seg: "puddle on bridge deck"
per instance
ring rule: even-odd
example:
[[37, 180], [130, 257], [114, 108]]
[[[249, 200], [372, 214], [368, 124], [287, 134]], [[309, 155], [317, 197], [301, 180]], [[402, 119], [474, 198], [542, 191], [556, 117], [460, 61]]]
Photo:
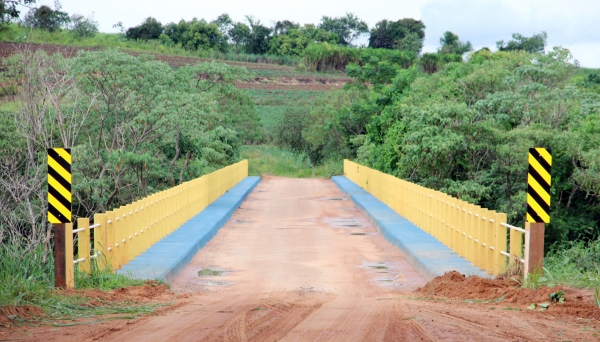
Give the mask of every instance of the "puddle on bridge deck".
[[321, 198], [316, 198], [316, 200], [327, 201], [348, 201], [348, 198], [346, 197], [323, 197]]
[[407, 276], [403, 272], [403, 268], [407, 268], [405, 263], [375, 262], [364, 262], [357, 268], [364, 268], [372, 271], [368, 272], [372, 275], [372, 281], [376, 282], [380, 286], [397, 288], [402, 289], [408, 286], [413, 286], [408, 280]]
[[326, 217], [323, 221], [330, 226], [334, 228], [354, 229], [359, 228], [365, 228], [365, 224], [354, 217]]

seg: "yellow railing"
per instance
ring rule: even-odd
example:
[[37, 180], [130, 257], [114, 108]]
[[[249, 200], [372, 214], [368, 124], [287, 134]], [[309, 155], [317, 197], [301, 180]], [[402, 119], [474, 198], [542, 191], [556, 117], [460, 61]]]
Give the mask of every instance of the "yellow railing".
[[[506, 224], [507, 220], [506, 214], [497, 212], [476, 206], [438, 191], [429, 189], [347, 160], [344, 160], [344, 173], [346, 177], [386, 204], [395, 211], [460, 255], [477, 267], [495, 276], [505, 271], [508, 257], [511, 265], [519, 261], [524, 262], [521, 258], [523, 243], [523, 230]], [[506, 252], [509, 239], [510, 241], [510, 252]], [[507, 227], [510, 227], [510, 240], [507, 234]]]
[[[90, 272], [90, 261], [96, 257], [102, 268], [109, 262], [113, 270], [117, 270], [142, 253], [155, 243], [178, 228], [184, 223], [199, 213], [227, 191], [248, 176], [248, 161], [244, 160], [198, 178], [149, 196], [132, 203], [105, 213], [94, 215], [94, 225], [90, 225], [89, 218], [78, 218], [77, 223], [77, 229], [72, 231], [72, 224], [66, 224], [66, 235], [68, 240], [74, 233], [78, 233], [78, 251], [79, 259], [73, 261], [73, 250], [66, 251], [67, 282], [69, 287], [73, 286], [72, 276], [74, 264], [79, 264], [79, 269], [86, 272]], [[90, 255], [90, 234], [94, 229], [94, 255]], [[67, 246], [72, 246], [72, 240], [66, 242]]]

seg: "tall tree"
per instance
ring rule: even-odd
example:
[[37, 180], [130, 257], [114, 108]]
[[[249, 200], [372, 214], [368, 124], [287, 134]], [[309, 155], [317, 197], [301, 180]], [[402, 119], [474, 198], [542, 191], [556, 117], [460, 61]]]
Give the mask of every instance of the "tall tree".
[[35, 4], [36, 0], [0, 0], [0, 31], [6, 29], [6, 25], [12, 21], [18, 19], [20, 15], [20, 9], [16, 6], [21, 6], [28, 7]]
[[250, 40], [251, 30], [249, 26], [241, 22], [236, 22], [233, 26], [229, 32], [229, 36], [235, 48], [236, 52], [240, 52], [245, 49], [246, 45], [248, 44]]
[[299, 29], [300, 25], [291, 21], [287, 20], [283, 20], [281, 21], [277, 21], [272, 30], [273, 35], [278, 36], [287, 34], [290, 30], [295, 29]]
[[233, 28], [234, 24], [233, 20], [230, 17], [227, 13], [223, 13], [210, 23], [216, 25], [223, 36], [224, 37], [228, 37], [229, 39], [229, 31]]
[[163, 31], [163, 26], [159, 21], [152, 17], [147, 17], [143, 23], [138, 26], [132, 27], [126, 31], [126, 35], [127, 39], [138, 40], [136, 39], [147, 40], [158, 39]]
[[471, 43], [469, 41], [465, 42], [459, 40], [459, 36], [447, 30], [440, 39], [440, 43], [441, 47], [437, 50], [441, 54], [456, 54], [461, 56], [465, 53], [473, 50]]
[[532, 53], [543, 52], [546, 45], [547, 33], [543, 31], [540, 33], [536, 34], [531, 37], [526, 37], [518, 33], [513, 33], [512, 36], [513, 40], [511, 40], [506, 43], [502, 40], [501, 40], [496, 43], [499, 50], [502, 51], [516, 51], [520, 50], [525, 51]]
[[25, 25], [31, 27], [38, 28], [52, 32], [58, 30], [70, 22], [69, 15], [65, 12], [60, 11], [58, 8], [54, 10], [48, 6], [44, 5], [30, 10], [25, 17], [24, 22]]
[[410, 18], [407, 18], [396, 21], [380, 20], [370, 32], [369, 47], [378, 48], [394, 49], [412, 51], [419, 54], [423, 46], [425, 35], [425, 26], [422, 21], [416, 20]]
[[346, 13], [345, 16], [335, 18], [326, 16], [322, 16], [321, 22], [317, 27], [326, 31], [334, 33], [338, 35], [340, 44], [346, 46], [351, 45], [352, 41], [356, 39], [361, 35], [369, 32], [367, 24], [352, 13]]
[[269, 45], [269, 41], [271, 32], [271, 29], [261, 24], [260, 20], [254, 18], [250, 16], [246, 16], [249, 26], [251, 30], [246, 47], [246, 52], [254, 54], [263, 54], [267, 52]]
[[175, 44], [179, 44], [184, 48], [188, 50], [204, 50], [213, 49], [221, 51], [226, 51], [228, 47], [227, 42], [227, 38], [222, 35], [216, 23], [208, 23], [203, 19], [199, 20], [194, 18], [190, 21], [181, 20], [178, 24], [172, 23], [168, 24], [165, 28], [165, 33]]

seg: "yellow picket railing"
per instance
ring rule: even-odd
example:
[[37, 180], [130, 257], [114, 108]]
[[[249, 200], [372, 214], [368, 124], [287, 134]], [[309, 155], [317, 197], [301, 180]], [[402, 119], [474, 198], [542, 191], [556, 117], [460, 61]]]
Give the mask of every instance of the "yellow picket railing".
[[[477, 267], [495, 276], [506, 270], [508, 257], [510, 265], [521, 260], [524, 230], [507, 224], [507, 215], [490, 210], [471, 204], [438, 191], [426, 188], [344, 159], [344, 173], [347, 178], [361, 187], [418, 227], [433, 236], [438, 240]], [[506, 229], [511, 227], [509, 236]], [[507, 253], [507, 244], [510, 249]]]
[[[77, 229], [73, 230], [71, 224], [66, 224], [66, 235], [72, 237], [74, 232], [78, 234], [78, 251], [79, 259], [73, 261], [73, 251], [66, 253], [67, 257], [66, 263], [69, 287], [73, 286], [72, 276], [74, 264], [79, 264], [79, 269], [86, 272], [90, 272], [90, 261], [96, 258], [103, 269], [109, 262], [113, 270], [117, 270], [142, 253], [155, 243], [178, 228], [184, 223], [199, 213], [227, 191], [248, 176], [248, 161], [244, 160], [198, 178], [152, 195], [108, 212], [94, 215], [94, 225], [90, 225], [89, 218], [78, 218], [77, 223]], [[93, 245], [94, 254], [90, 256], [92, 244], [90, 238], [92, 228], [94, 232]]]

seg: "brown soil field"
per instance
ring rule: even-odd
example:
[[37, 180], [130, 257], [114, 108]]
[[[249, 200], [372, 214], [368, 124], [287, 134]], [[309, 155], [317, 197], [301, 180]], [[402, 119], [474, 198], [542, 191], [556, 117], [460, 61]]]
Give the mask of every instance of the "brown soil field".
[[317, 90], [322, 91], [326, 91], [334, 89], [341, 88], [344, 84], [292, 84], [270, 83], [266, 84], [256, 83], [246, 83], [236, 82], [236, 88], [241, 89], [268, 90], [280, 90], [284, 91], [289, 90], [302, 90], [313, 91]]
[[[257, 77], [252, 80], [245, 82], [237, 82], [236, 87], [243, 89], [282, 90], [321, 90], [326, 91], [335, 88], [339, 88], [346, 83], [351, 82], [351, 79], [343, 76], [337, 77], [318, 77], [304, 76], [292, 77], [287, 76], [283, 77]], [[26, 44], [8, 43], [4, 42], [0, 44], [0, 60], [9, 56], [21, 50], [31, 49], [36, 50], [43, 50], [50, 54], [60, 53], [69, 58], [75, 56], [78, 50], [100, 50], [96, 48], [87, 48], [72, 46], [67, 46], [44, 44]], [[213, 60], [203, 58], [175, 56], [146, 52], [125, 51], [134, 56], [138, 56], [142, 54], [146, 54], [155, 56], [157, 60], [163, 61], [172, 66], [182, 66], [210, 62]], [[294, 68], [289, 66], [263, 63], [256, 63], [218, 60], [219, 62], [231, 65], [245, 67], [250, 70], [286, 71], [293, 72]]]
[[[76, 55], [77, 51], [81, 50], [92, 51], [101, 50], [101, 48], [96, 48], [43, 44], [16, 43], [0, 42], [0, 59], [5, 58], [21, 50], [31, 49], [36, 50], [43, 50], [50, 54], [60, 53], [67, 57], [72, 57]], [[150, 52], [142, 52], [123, 50], [134, 56], [138, 56], [143, 54], [155, 56], [157, 60], [164, 61], [173, 66], [181, 66], [207, 62], [211, 62], [212, 59], [193, 57], [176, 56], [161, 54]], [[282, 65], [262, 63], [257, 63], [230, 61], [225, 61], [219, 60], [219, 62], [237, 66], [242, 66], [252, 70], [277, 70], [294, 71], [293, 67]]]
[[[410, 265], [400, 251], [389, 243], [341, 191], [328, 179], [293, 179], [278, 177], [265, 177], [214, 238], [199, 252], [168, 288], [149, 284], [155, 290], [140, 288], [116, 290], [108, 294], [118, 300], [131, 297], [135, 301], [169, 301], [174, 292], [178, 297], [172, 304], [137, 320], [107, 320], [98, 324], [63, 327], [25, 325], [5, 327], [0, 332], [0, 340], [57, 341], [566, 341], [596, 341], [600, 339], [600, 309], [595, 307], [590, 291], [561, 288], [520, 289], [514, 281], [468, 277], [452, 272], [428, 282]], [[550, 304], [545, 311], [526, 309], [532, 303], [549, 302], [548, 294], [557, 290], [565, 291], [565, 303]]]

